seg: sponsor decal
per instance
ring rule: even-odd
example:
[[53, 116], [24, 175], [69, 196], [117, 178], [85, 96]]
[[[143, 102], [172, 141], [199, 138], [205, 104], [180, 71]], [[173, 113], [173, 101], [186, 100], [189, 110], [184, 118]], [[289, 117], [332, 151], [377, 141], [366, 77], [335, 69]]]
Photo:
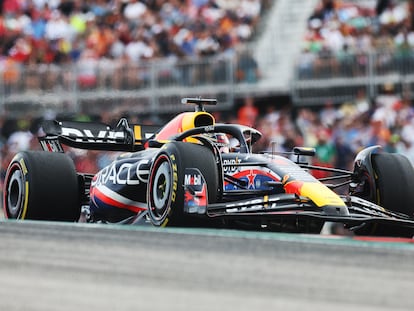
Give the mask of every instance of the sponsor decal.
[[[230, 213], [234, 212], [247, 211], [260, 210], [264, 208], [264, 200], [260, 198], [256, 199], [228, 204], [226, 206], [226, 212]], [[269, 206], [267, 201], [265, 205]], [[273, 204], [277, 205], [274, 202]]]
[[195, 168], [186, 168], [184, 176], [184, 185], [185, 189], [184, 198], [184, 211], [188, 213], [196, 213], [201, 214], [205, 213], [207, 205], [207, 186], [204, 178], [199, 169]]
[[137, 163], [123, 163], [119, 165], [119, 163], [115, 162], [109, 166], [100, 171], [92, 183], [92, 186], [109, 183], [123, 185], [137, 185], [141, 183], [147, 183], [149, 171], [148, 166], [149, 160], [142, 160]]
[[207, 126], [204, 128], [206, 132], [213, 132], [214, 130], [214, 125], [210, 125], [208, 126]]
[[291, 211], [281, 210], [278, 211], [279, 206], [278, 202], [274, 199], [269, 198], [269, 196], [265, 196], [262, 198], [258, 198], [250, 200], [231, 203], [225, 205], [226, 211], [228, 213], [238, 213], [242, 212], [261, 211], [268, 209], [273, 210], [271, 214], [294, 214], [300, 210]]
[[[241, 168], [234, 164], [239, 164], [242, 162], [241, 159], [240, 159], [236, 157], [235, 159], [224, 159], [223, 162], [223, 169], [224, 173], [232, 173], [240, 171]], [[234, 165], [236, 166], [231, 166]]]
[[22, 212], [21, 219], [25, 219], [26, 217], [28, 204], [29, 190], [29, 182], [27, 181], [25, 181], [25, 195], [23, 208]]
[[199, 174], [185, 174], [184, 179], [184, 185], [189, 185], [194, 186], [201, 185], [202, 183], [202, 176]]
[[85, 139], [90, 142], [103, 142], [103, 140], [108, 141], [116, 141], [116, 139], [121, 139], [125, 138], [125, 133], [121, 131], [115, 132], [116, 131], [106, 130], [99, 130], [98, 135], [94, 135], [91, 131], [91, 130], [86, 129], [82, 130], [73, 128], [62, 127], [61, 129], [63, 137], [64, 136], [73, 137], [77, 137], [76, 141], [85, 141]]
[[51, 152], [64, 152], [61, 145], [60, 144], [57, 140], [40, 140], [40, 144], [41, 144], [43, 150]]
[[172, 188], [171, 201], [174, 202], [175, 202], [176, 198], [176, 193], [178, 186], [178, 171], [177, 169], [176, 158], [174, 154], [170, 154], [172, 155], [170, 157], [172, 161], [173, 177], [173, 183]]
[[22, 157], [19, 161], [21, 167], [24, 175], [26, 175], [28, 172], [26, 165], [23, 158]]

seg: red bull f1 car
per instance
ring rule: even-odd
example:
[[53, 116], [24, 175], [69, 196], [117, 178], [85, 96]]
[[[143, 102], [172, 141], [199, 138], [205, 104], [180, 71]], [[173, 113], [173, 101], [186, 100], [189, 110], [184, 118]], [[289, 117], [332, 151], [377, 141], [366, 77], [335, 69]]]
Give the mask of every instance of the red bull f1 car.
[[[356, 235], [412, 237], [414, 233], [414, 169], [407, 158], [399, 154], [384, 153], [379, 146], [366, 148], [355, 157], [353, 171], [315, 166], [305, 161], [315, 153], [313, 148], [295, 147], [288, 155], [271, 152], [252, 153], [252, 146], [261, 138], [261, 133], [253, 128], [237, 124], [221, 124], [216, 122], [212, 114], [205, 110], [206, 105], [217, 104], [214, 99], [186, 98], [182, 103], [195, 105], [195, 111], [182, 112], [161, 128], [130, 123], [122, 118], [114, 128], [102, 123], [62, 121], [48, 121], [42, 126], [46, 136], [38, 138], [43, 150], [19, 152], [10, 163], [5, 176], [3, 205], [6, 218], [79, 222], [81, 215], [89, 222], [128, 224], [151, 224], [155, 226], [179, 226], [233, 228], [248, 230], [312, 233], [319, 233], [325, 222], [339, 223]], [[66, 147], [120, 152], [118, 158], [97, 173], [77, 172], [71, 158], [66, 154]], [[313, 170], [330, 171], [329, 177], [318, 179], [313, 176]]]

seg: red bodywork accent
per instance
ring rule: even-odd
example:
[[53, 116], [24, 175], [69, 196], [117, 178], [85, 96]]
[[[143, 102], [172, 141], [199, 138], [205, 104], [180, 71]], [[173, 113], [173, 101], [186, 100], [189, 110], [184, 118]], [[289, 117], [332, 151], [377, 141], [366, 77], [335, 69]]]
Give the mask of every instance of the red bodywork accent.
[[182, 126], [182, 122], [184, 117], [189, 114], [195, 114], [192, 112], [188, 112], [186, 113], [182, 113], [178, 115], [173, 119], [163, 128], [160, 131], [156, 136], [157, 140], [167, 140], [172, 136], [178, 133], [184, 132], [183, 131]]
[[201, 191], [198, 191], [193, 194], [189, 191], [185, 191], [185, 196], [184, 201], [186, 205], [189, 205], [191, 201], [192, 202], [197, 206], [203, 206], [203, 207], [207, 206], [207, 189], [206, 184], [203, 184]]
[[96, 187], [91, 188], [91, 197], [95, 197], [97, 198], [104, 203], [108, 205], [113, 206], [118, 208], [127, 209], [137, 213], [147, 209], [146, 207], [139, 207], [124, 203], [118, 201], [108, 196], [102, 192]]
[[301, 181], [291, 181], [284, 184], [284, 186], [285, 192], [290, 194], [294, 194], [301, 195], [300, 190], [302, 187], [304, 183]]

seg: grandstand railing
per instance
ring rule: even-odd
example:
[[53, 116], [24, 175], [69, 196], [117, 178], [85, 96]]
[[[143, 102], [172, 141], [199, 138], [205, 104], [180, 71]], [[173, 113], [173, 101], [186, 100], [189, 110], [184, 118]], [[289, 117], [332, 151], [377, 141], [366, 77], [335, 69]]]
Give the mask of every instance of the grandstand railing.
[[302, 106], [305, 105], [322, 105], [329, 101], [336, 103], [352, 102], [361, 90], [368, 96], [366, 97], [373, 99], [383, 90], [384, 86], [392, 86], [394, 91], [400, 93], [404, 92], [404, 95], [414, 100], [414, 51], [377, 51], [375, 52], [354, 54], [350, 53], [339, 56], [316, 57], [314, 59], [312, 55], [301, 55], [298, 60], [296, 65], [294, 78], [291, 84], [291, 93], [294, 104]]
[[[256, 62], [251, 56], [250, 50], [245, 50], [241, 53], [188, 60], [165, 59], [134, 64], [106, 60], [81, 62], [60, 66], [49, 64], [25, 66], [14, 63], [3, 64], [0, 70], [0, 113], [16, 116], [29, 113], [33, 116], [44, 114], [45, 110], [51, 109], [57, 112], [98, 114], [105, 110], [155, 115], [173, 113], [183, 110], [180, 99], [184, 97], [197, 96], [217, 98], [220, 104], [216, 109], [228, 110], [232, 108], [235, 98], [246, 95], [242, 92], [250, 92], [259, 85], [257, 81]], [[329, 101], [336, 103], [352, 102], [362, 89], [369, 98], [375, 98], [381, 91], [384, 85], [392, 85], [395, 91], [406, 95], [414, 100], [414, 51], [399, 52], [393, 51], [376, 52], [326, 57], [318, 57], [309, 61], [302, 55], [297, 62], [290, 90], [294, 105], [322, 105]]]
[[182, 111], [181, 98], [192, 96], [213, 97], [219, 99], [220, 105], [217, 109], [231, 109], [236, 92], [241, 88], [234, 85], [255, 84], [258, 78], [256, 64], [248, 48], [232, 54], [222, 54], [218, 56], [182, 60], [171, 58], [147, 61], [137, 64], [127, 63], [117, 60], [102, 59], [98, 60], [89, 59], [84, 61], [80, 60], [76, 63], [58, 66], [53, 64], [47, 64], [24, 66], [12, 62], [4, 64], [0, 72], [0, 107], [3, 113], [11, 115], [18, 115], [30, 113], [34, 115], [43, 114], [48, 108], [58, 112], [76, 113], [80, 112], [92, 114], [109, 109], [113, 111], [152, 114], [172, 113], [178, 111]]

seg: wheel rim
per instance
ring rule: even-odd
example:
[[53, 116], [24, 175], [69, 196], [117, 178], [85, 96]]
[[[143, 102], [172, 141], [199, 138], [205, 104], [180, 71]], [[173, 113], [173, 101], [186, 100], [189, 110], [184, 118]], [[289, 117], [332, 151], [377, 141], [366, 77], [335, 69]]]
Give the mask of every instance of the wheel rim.
[[155, 173], [150, 186], [150, 212], [154, 219], [158, 221], [160, 220], [162, 221], [168, 213], [170, 205], [171, 199], [171, 189], [172, 181], [171, 166], [167, 157], [163, 157], [158, 159], [159, 160], [155, 167]]
[[5, 200], [6, 209], [7, 215], [11, 218], [20, 218], [22, 213], [23, 208], [25, 199], [26, 191], [24, 184], [24, 177], [22, 172], [19, 166], [16, 164], [12, 166], [6, 186], [6, 190], [7, 192]]

